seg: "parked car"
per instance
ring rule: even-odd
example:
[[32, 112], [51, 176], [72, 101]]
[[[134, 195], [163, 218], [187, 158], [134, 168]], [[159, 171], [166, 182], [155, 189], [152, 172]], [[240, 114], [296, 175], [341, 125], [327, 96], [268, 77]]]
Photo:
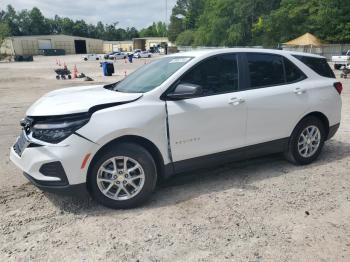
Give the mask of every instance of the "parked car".
[[91, 196], [104, 205], [114, 208], [130, 208], [141, 204], [149, 198], [159, 179], [191, 170], [262, 155], [282, 152], [290, 162], [300, 165], [309, 164], [318, 158], [325, 142], [337, 132], [341, 118], [341, 99], [342, 85], [336, 79], [325, 58], [310, 54], [274, 50], [254, 49], [225, 49], [221, 50], [206, 50], [175, 54], [158, 59], [140, 68], [122, 81], [110, 85], [75, 87], [53, 91], [42, 97], [30, 107], [21, 123], [23, 129], [10, 153], [11, 159], [32, 183], [43, 190], [62, 191], [87, 190]]
[[153, 55], [149, 52], [147, 51], [140, 51], [142, 52], [134, 53], [133, 57], [134, 55], [134, 58], [151, 58], [152, 56]]
[[334, 64], [334, 69], [339, 70], [343, 67], [346, 67], [349, 63], [350, 65], [350, 50], [348, 51], [347, 51], [345, 55], [339, 56], [332, 56], [332, 61]]
[[104, 59], [111, 59], [110, 56], [114, 55], [114, 54], [119, 52], [117, 51], [113, 51], [115, 52], [111, 52], [109, 53], [104, 55]]
[[117, 59], [125, 59], [127, 58], [127, 54], [123, 52], [115, 52], [107, 57], [109, 58], [107, 59], [114, 59], [112, 60]]
[[96, 54], [85, 54], [87, 55], [83, 55], [82, 57], [84, 61], [92, 60], [94, 61], [98, 60], [97, 61], [101, 59], [101, 56]]

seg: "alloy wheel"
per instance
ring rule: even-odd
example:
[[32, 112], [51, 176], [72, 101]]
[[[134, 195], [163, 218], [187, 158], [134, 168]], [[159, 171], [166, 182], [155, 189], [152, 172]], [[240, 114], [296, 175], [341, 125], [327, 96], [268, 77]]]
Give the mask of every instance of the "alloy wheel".
[[318, 127], [313, 125], [306, 127], [301, 133], [298, 140], [298, 151], [301, 156], [305, 158], [308, 158], [314, 155], [317, 151], [321, 143], [321, 133]]
[[103, 194], [109, 198], [115, 200], [127, 200], [132, 198], [136, 196], [142, 189], [144, 185], [145, 181], [145, 174], [143, 169], [139, 162], [134, 159], [130, 157], [122, 156], [117, 156], [111, 158], [107, 160], [102, 164], [98, 170], [97, 177], [97, 183], [98, 187]]

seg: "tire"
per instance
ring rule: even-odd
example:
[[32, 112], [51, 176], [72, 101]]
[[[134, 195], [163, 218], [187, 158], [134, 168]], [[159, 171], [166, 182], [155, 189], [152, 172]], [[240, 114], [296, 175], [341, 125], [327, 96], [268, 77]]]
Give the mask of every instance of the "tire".
[[96, 60], [97, 61], [100, 59], [97, 57]]
[[71, 80], [72, 79], [71, 75], [68, 75], [68, 79]]
[[[317, 159], [321, 152], [326, 138], [326, 130], [324, 125], [320, 119], [313, 116], [309, 116], [300, 121], [293, 131], [288, 144], [288, 148], [284, 153], [287, 160], [292, 163], [299, 165], [306, 165], [311, 163]], [[302, 134], [305, 134], [307, 128], [310, 130], [316, 130], [310, 128], [315, 126], [319, 133], [319, 143], [310, 139], [305, 139], [306, 136], [302, 137]], [[305, 144], [308, 149], [303, 150], [299, 150], [305, 147]], [[309, 133], [317, 133], [317, 131], [313, 131]], [[310, 146], [314, 146], [314, 148], [310, 150]], [[318, 145], [316, 148], [316, 143]], [[297, 144], [301, 143], [301, 145]], [[305, 143], [302, 142], [305, 141]]]
[[[129, 143], [123, 143], [110, 146], [100, 154], [91, 166], [88, 176], [88, 188], [92, 197], [98, 202], [107, 207], [115, 209], [124, 209], [137, 207], [145, 202], [151, 195], [156, 185], [157, 179], [157, 169], [153, 158], [147, 150], [137, 144]], [[124, 169], [124, 163], [125, 156], [128, 160], [127, 161], [128, 170], [137, 167], [134, 171], [127, 172], [119, 171], [117, 173], [111, 174], [115, 166], [118, 166], [119, 170]], [[110, 188], [108, 192], [103, 194], [102, 190], [106, 190]], [[131, 194], [127, 196], [125, 189]], [[111, 159], [115, 159], [115, 163], [114, 165]], [[108, 180], [106, 181], [98, 181], [98, 179]], [[130, 182], [125, 183], [128, 178]], [[135, 186], [135, 187], [131, 185], [132, 182]], [[138, 165], [142, 168], [138, 168], [137, 165]], [[143, 177], [139, 179], [136, 177]], [[138, 189], [135, 188], [139, 185]]]
[[58, 75], [56, 75], [56, 80], [60, 80], [60, 76]]
[[342, 66], [343, 65], [335, 64], [334, 67], [335, 70], [340, 70], [340, 69]]
[[89, 59], [85, 58], [84, 57], [84, 61], [87, 61]]

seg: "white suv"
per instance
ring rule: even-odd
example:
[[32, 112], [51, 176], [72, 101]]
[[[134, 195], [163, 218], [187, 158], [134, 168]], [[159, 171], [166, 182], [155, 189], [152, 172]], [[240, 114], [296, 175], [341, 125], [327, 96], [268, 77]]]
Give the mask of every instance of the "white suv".
[[120, 82], [104, 86], [92, 86], [68, 88], [51, 92], [41, 98], [30, 107], [25, 118], [21, 123], [23, 129], [16, 143], [11, 150], [11, 159], [32, 183], [44, 190], [68, 192], [75, 189], [87, 189], [94, 198], [104, 205], [114, 208], [129, 208], [140, 204], [150, 196], [160, 178], [198, 168], [271, 153], [283, 152], [288, 160], [297, 164], [308, 164], [318, 157], [325, 141], [331, 138], [337, 131], [341, 118], [341, 97], [342, 85], [336, 79], [325, 58], [315, 55], [272, 50], [246, 49], [223, 49], [181, 53], [158, 59], [142, 67]]

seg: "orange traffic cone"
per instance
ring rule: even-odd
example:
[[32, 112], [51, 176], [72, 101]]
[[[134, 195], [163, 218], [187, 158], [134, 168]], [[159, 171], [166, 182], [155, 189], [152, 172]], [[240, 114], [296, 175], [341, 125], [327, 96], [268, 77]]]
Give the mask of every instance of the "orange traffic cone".
[[73, 72], [73, 78], [77, 78], [77, 75], [78, 71], [76, 65], [74, 65]]

